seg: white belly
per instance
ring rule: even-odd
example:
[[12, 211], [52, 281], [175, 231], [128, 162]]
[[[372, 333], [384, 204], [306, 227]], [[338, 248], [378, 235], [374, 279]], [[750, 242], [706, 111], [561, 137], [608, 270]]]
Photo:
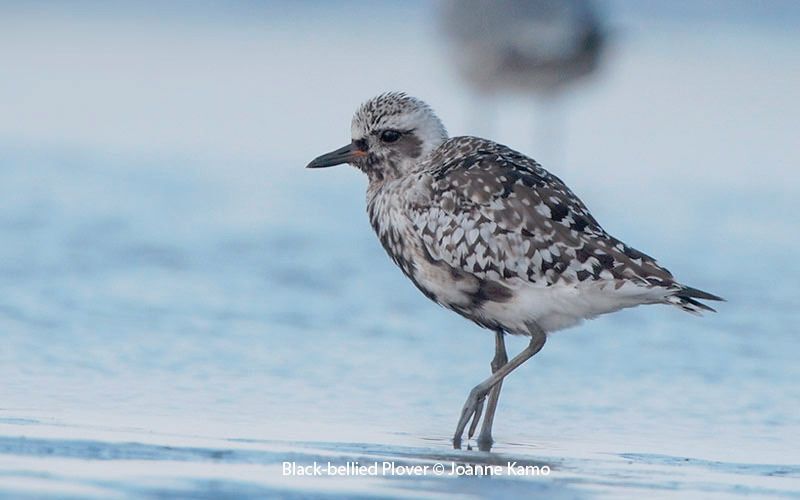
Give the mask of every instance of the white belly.
[[615, 289], [612, 282], [602, 288], [596, 284], [590, 284], [578, 286], [564, 285], [555, 285], [547, 287], [538, 287], [530, 285], [522, 285], [514, 290], [514, 296], [506, 302], [487, 302], [482, 305], [480, 314], [484, 317], [506, 326], [509, 333], [527, 333], [526, 321], [534, 321], [547, 332], [555, 331], [575, 326], [585, 319], [590, 319], [600, 315], [643, 304], [661, 302], [666, 293], [663, 289], [645, 288], [630, 284]]

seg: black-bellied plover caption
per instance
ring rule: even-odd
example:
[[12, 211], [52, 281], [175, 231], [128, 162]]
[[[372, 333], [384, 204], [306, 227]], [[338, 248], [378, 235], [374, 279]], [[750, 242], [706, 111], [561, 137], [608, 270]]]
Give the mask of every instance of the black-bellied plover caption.
[[[699, 300], [723, 300], [718, 296], [678, 283], [670, 272], [650, 257], [606, 233], [577, 196], [558, 178], [530, 158], [492, 140], [466, 136], [449, 138], [443, 124], [427, 104], [403, 93], [385, 93], [363, 103], [352, 119], [350, 144], [313, 160], [307, 168], [320, 168], [349, 163], [368, 175], [367, 208], [370, 222], [391, 259], [426, 297], [495, 332], [495, 356], [491, 363], [492, 375], [472, 389], [462, 410], [452, 442], [458, 448], [469, 421], [468, 439], [474, 435], [488, 397], [478, 442], [480, 449], [491, 448], [492, 426], [503, 378], [542, 349], [549, 332], [571, 327], [588, 318], [643, 304], [669, 304], [694, 314], [713, 310]], [[504, 333], [530, 336], [530, 343], [520, 354], [508, 361], [504, 340]]]

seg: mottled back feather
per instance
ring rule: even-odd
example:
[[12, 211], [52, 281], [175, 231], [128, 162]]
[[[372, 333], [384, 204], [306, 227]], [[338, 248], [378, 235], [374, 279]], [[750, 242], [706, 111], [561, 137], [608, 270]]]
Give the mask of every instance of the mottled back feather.
[[507, 147], [488, 140], [472, 137], [456, 137], [448, 140], [420, 166], [433, 180], [430, 201], [408, 207], [413, 223], [431, 257], [479, 278], [532, 284], [543, 287], [559, 284], [595, 283], [618, 288], [628, 281], [640, 286], [681, 289], [670, 273], [652, 258], [628, 246], [605, 232], [578, 197], [560, 180], [531, 159]]

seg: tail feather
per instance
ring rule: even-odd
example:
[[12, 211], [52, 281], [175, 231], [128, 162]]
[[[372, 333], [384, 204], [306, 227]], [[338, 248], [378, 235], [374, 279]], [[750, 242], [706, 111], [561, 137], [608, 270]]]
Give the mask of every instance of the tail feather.
[[691, 287], [686, 286], [682, 286], [680, 291], [675, 295], [690, 298], [717, 301], [725, 301], [725, 299], [710, 293]]
[[725, 299], [710, 293], [694, 288], [686, 286], [681, 286], [681, 288], [671, 295], [666, 298], [666, 302], [676, 306], [692, 314], [701, 315], [703, 311], [712, 312], [716, 312], [716, 310], [695, 299], [718, 301], [725, 301]]

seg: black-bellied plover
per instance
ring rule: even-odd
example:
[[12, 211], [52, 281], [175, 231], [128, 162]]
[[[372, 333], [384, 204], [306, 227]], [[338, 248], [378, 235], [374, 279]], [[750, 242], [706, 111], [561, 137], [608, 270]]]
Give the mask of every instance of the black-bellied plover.
[[[697, 299], [723, 300], [717, 296], [681, 284], [655, 260], [606, 233], [584, 205], [563, 182], [529, 157], [490, 140], [468, 136], [448, 138], [444, 125], [427, 104], [403, 93], [385, 93], [363, 103], [352, 119], [350, 144], [313, 160], [307, 168], [320, 168], [349, 163], [368, 175], [367, 208], [371, 224], [390, 257], [428, 298], [495, 332], [496, 350], [491, 365], [492, 375], [473, 388], [464, 404], [452, 442], [459, 448], [466, 425], [471, 421], [468, 438], [473, 436], [489, 395], [478, 443], [483, 450], [492, 444], [491, 430], [503, 378], [542, 349], [548, 333], [579, 324], [582, 320], [642, 304], [671, 304], [693, 314], [712, 310]], [[504, 341], [504, 333], [530, 336], [530, 344], [509, 362]]]

